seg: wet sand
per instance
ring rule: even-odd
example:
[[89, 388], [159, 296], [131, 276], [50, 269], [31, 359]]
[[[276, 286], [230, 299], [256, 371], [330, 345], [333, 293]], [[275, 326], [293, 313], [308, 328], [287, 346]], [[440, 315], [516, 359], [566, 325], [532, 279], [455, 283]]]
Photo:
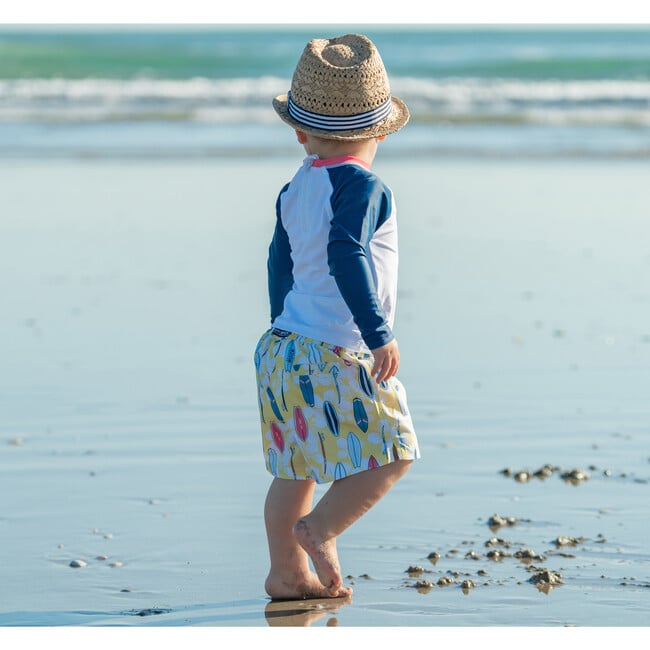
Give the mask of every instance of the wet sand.
[[[0, 626], [261, 628], [291, 626], [355, 628], [435, 628], [605, 627], [646, 629], [650, 618], [649, 490], [650, 472], [650, 314], [647, 164], [621, 161], [378, 161], [376, 167], [398, 196], [402, 259], [396, 332], [403, 357], [400, 377], [407, 389], [424, 456], [388, 497], [341, 538], [338, 545], [344, 576], [355, 589], [350, 603], [270, 603], [262, 590], [267, 564], [261, 505], [269, 482], [261, 460], [251, 354], [267, 319], [264, 267], [276, 192], [292, 173], [296, 161], [4, 163], [0, 167], [6, 208], [0, 226], [0, 288], [4, 301], [0, 330], [4, 371], [0, 380], [0, 523], [2, 571]], [[251, 173], [259, 184], [254, 196], [245, 185]]]

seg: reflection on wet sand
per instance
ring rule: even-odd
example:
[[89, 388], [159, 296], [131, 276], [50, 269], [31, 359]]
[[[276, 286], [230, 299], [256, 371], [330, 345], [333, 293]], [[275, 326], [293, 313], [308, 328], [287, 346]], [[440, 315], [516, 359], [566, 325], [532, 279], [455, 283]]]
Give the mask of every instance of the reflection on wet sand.
[[[268, 602], [265, 608], [265, 618], [270, 627], [306, 627], [328, 615], [333, 615], [344, 605], [351, 604], [352, 598], [298, 600], [275, 600]], [[332, 616], [327, 622], [327, 626], [338, 626], [338, 620]]]

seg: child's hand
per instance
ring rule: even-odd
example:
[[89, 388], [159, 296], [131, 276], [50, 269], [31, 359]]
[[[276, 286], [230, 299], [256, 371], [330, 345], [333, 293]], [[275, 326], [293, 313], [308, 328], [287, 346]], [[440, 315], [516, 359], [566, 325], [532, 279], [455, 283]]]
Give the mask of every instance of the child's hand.
[[372, 375], [378, 383], [386, 380], [396, 375], [399, 365], [400, 358], [398, 346], [396, 339], [394, 339], [388, 343], [371, 351], [374, 357], [374, 365], [372, 371]]

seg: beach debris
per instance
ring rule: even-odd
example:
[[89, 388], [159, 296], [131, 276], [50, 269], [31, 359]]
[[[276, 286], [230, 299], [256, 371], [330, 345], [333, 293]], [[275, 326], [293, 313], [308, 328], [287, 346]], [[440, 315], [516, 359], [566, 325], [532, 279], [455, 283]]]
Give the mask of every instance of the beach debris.
[[551, 476], [555, 471], [560, 469], [549, 464], [545, 464], [534, 472], [534, 476], [539, 479], [543, 480]]
[[577, 485], [589, 479], [589, 474], [583, 470], [577, 469], [572, 469], [572, 470], [562, 473], [561, 477], [565, 482]]
[[433, 551], [433, 552], [429, 553], [428, 558], [434, 565], [441, 559], [441, 554], [437, 552]]
[[478, 575], [483, 577], [488, 575], [488, 572], [484, 569], [479, 569], [481, 570], [477, 571], [477, 575]]
[[140, 616], [143, 617], [148, 616], [159, 615], [169, 613], [173, 610], [170, 608], [146, 608], [141, 610], [132, 610], [126, 613], [130, 615]]
[[410, 577], [416, 577], [420, 575], [425, 572], [424, 568], [418, 565], [412, 565], [407, 568], [406, 572], [408, 573]]
[[443, 587], [451, 585], [454, 581], [452, 580], [454, 579], [449, 576], [442, 576], [438, 581], [437, 583], [439, 587]]
[[501, 546], [505, 548], [511, 548], [511, 543], [501, 538], [494, 537], [489, 540], [485, 542], [485, 546], [488, 547]]
[[17, 438], [12, 438], [8, 440], [7, 439], [7, 444], [14, 446], [21, 446], [23, 443], [23, 439], [19, 437], [15, 437]]
[[465, 556], [466, 559], [480, 560], [481, 556], [477, 554], [474, 550], [470, 550]]
[[70, 562], [69, 565], [72, 568], [83, 568], [87, 566], [88, 566], [86, 562], [82, 560], [75, 559]]
[[418, 580], [414, 585], [416, 589], [419, 593], [427, 593], [434, 587], [434, 583], [428, 580]]
[[[561, 467], [549, 464], [545, 464], [536, 470], [522, 469], [515, 471], [509, 468], [499, 472], [506, 477], [513, 477], [515, 481], [522, 483], [526, 483], [535, 478], [542, 480], [549, 478], [555, 473], [560, 473], [560, 477], [566, 482], [576, 485], [581, 483], [589, 479], [589, 472], [579, 469], [573, 469], [563, 472]], [[611, 477], [611, 470], [605, 470], [604, 474]], [[591, 466], [590, 469], [595, 472], [595, 467]]]
[[584, 537], [575, 538], [577, 537], [563, 536], [559, 536], [552, 542], [558, 547], [564, 547], [569, 546], [573, 547], [577, 545], [586, 541]]
[[469, 579], [465, 579], [461, 584], [461, 587], [463, 591], [467, 593], [470, 590], [476, 587], [476, 583]]
[[532, 549], [521, 549], [515, 553], [514, 556], [524, 562], [541, 561], [546, 561], [546, 556], [536, 554]]
[[543, 568], [539, 569], [535, 568], [536, 573], [529, 578], [529, 582], [535, 585], [544, 585], [555, 586], [563, 584], [563, 579], [560, 573]]
[[504, 557], [509, 557], [511, 556], [498, 549], [493, 549], [487, 553], [486, 557], [490, 560], [495, 561], [501, 561]]
[[516, 518], [512, 517], [502, 517], [498, 514], [494, 514], [488, 521], [488, 527], [495, 528], [515, 526], [518, 522]]

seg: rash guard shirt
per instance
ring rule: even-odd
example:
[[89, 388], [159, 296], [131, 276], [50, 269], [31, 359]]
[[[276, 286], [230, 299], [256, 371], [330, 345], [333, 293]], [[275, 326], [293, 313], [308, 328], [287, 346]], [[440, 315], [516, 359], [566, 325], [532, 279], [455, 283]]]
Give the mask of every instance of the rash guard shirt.
[[322, 160], [315, 155], [307, 157], [291, 181], [281, 189], [276, 205], [276, 226], [269, 249], [268, 265], [268, 282], [272, 326], [357, 351], [377, 348], [393, 339], [392, 331], [396, 296], [398, 259], [396, 213], [392, 192], [361, 160], [353, 157], [334, 158]]

